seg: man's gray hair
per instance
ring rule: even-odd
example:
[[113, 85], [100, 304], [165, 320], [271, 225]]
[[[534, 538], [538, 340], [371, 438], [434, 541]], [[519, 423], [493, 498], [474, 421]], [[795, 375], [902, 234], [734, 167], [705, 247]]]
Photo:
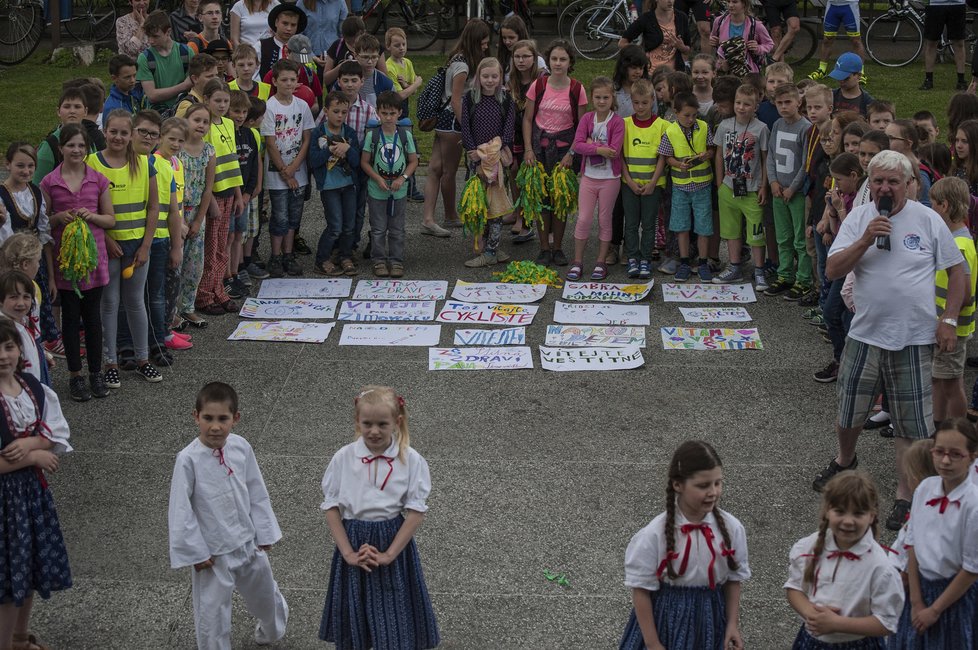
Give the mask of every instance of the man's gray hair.
[[868, 166], [868, 173], [871, 177], [874, 171], [884, 170], [889, 171], [896, 171], [900, 172], [905, 180], [909, 180], [913, 176], [913, 171], [909, 160], [904, 154], [891, 150], [885, 150], [875, 155], [871, 160]]

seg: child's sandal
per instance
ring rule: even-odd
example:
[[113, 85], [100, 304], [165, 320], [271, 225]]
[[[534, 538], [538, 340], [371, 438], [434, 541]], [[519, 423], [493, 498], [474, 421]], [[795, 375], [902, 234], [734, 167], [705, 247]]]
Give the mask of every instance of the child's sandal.
[[26, 633], [14, 633], [13, 638], [13, 650], [50, 650], [49, 647], [39, 641], [37, 637], [32, 632]]
[[604, 280], [607, 276], [607, 265], [603, 263], [597, 263], [591, 275], [591, 280], [600, 281]]
[[583, 271], [582, 264], [575, 262], [568, 271], [566, 275], [567, 280], [572, 281], [577, 281], [581, 278]]
[[196, 313], [194, 312], [188, 312], [180, 315], [183, 320], [191, 326], [198, 328], [205, 328], [207, 325], [207, 321]]

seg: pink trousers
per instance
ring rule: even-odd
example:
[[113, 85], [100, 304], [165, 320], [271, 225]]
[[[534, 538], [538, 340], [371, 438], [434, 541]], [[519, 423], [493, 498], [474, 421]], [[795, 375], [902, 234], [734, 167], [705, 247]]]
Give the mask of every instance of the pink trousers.
[[612, 217], [615, 204], [621, 188], [621, 178], [597, 179], [582, 176], [579, 186], [579, 213], [574, 235], [576, 239], [586, 240], [589, 236], [593, 220], [595, 205], [598, 209], [599, 240], [603, 242], [610, 242], [612, 238]]

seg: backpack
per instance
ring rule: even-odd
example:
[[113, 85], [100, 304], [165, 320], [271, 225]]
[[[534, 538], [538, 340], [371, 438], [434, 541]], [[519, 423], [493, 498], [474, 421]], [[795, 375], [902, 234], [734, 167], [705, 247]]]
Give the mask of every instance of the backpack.
[[[573, 123], [575, 130], [578, 124], [580, 116], [580, 107], [579, 103], [580, 95], [583, 89], [581, 83], [575, 79], [571, 78], [569, 92], [571, 104], [573, 108]], [[536, 98], [534, 102], [534, 107], [532, 119], [534, 123], [538, 112], [541, 100], [546, 90], [549, 74], [538, 78], [534, 83], [534, 94]]]
[[439, 116], [451, 102], [451, 96], [448, 100], [443, 101], [447, 78], [447, 67], [441, 67], [436, 72], [426, 83], [418, 98], [416, 112], [418, 120], [418, 127], [421, 131], [428, 132], [435, 128]]
[[176, 116], [177, 110], [183, 101], [189, 101], [191, 105], [198, 103], [200, 102], [190, 91], [179, 94], [175, 99], [175, 102], [170, 106], [164, 109], [158, 111], [162, 119], [167, 119]]
[[[174, 42], [174, 46], [179, 48], [180, 57], [184, 71], [185, 77], [189, 72], [189, 61], [191, 57], [191, 50], [185, 43]], [[158, 65], [152, 48], [147, 48], [143, 53], [145, 54], [148, 69], [151, 74], [155, 74]]]
[[[367, 128], [372, 135], [372, 148], [370, 152], [372, 160], [376, 160], [380, 150], [382, 133], [382, 127], [379, 125]], [[404, 154], [403, 159], [407, 160], [408, 141], [407, 128], [399, 125], [397, 128], [397, 135], [400, 140]], [[395, 178], [401, 174], [397, 174], [391, 178]]]
[[[748, 61], [752, 61], [759, 70], [764, 70], [764, 63], [762, 58], [750, 52], [746, 46], [746, 42], [755, 40], [756, 32], [756, 19], [751, 16], [746, 16], [749, 28], [745, 30], [745, 36], [730, 38], [719, 46], [723, 49], [725, 59], [729, 68], [729, 73], [735, 76], [743, 77], [750, 73]], [[711, 35], [718, 35], [724, 19], [729, 17], [729, 12], [724, 12], [714, 23]]]
[[55, 167], [62, 162], [62, 154], [61, 154], [59, 138], [52, 132], [47, 135], [45, 139], [53, 155]]

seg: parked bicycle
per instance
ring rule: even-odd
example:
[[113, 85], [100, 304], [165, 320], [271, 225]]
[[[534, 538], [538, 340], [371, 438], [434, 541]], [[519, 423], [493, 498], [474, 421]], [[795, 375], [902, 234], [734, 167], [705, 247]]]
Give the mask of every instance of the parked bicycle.
[[44, 27], [43, 5], [37, 0], [0, 0], [0, 64], [11, 65], [19, 63], [29, 57], [35, 50], [40, 42]]
[[[924, 6], [908, 0], [890, 0], [890, 6], [888, 10], [874, 19], [865, 32], [865, 43], [868, 55], [878, 64], [888, 67], [903, 67], [917, 59], [923, 47]], [[978, 39], [975, 29], [978, 12], [969, 10], [966, 15], [966, 20], [969, 27], [966, 41], [967, 53], [969, 59]], [[953, 60], [954, 51], [944, 32], [938, 46], [938, 61]]]
[[404, 30], [407, 36], [407, 46], [409, 51], [422, 50], [431, 46], [442, 34], [446, 28], [445, 16], [441, 4], [438, 0], [373, 0], [364, 10], [362, 16], [369, 32], [380, 35], [380, 40], [388, 29], [398, 27]]

